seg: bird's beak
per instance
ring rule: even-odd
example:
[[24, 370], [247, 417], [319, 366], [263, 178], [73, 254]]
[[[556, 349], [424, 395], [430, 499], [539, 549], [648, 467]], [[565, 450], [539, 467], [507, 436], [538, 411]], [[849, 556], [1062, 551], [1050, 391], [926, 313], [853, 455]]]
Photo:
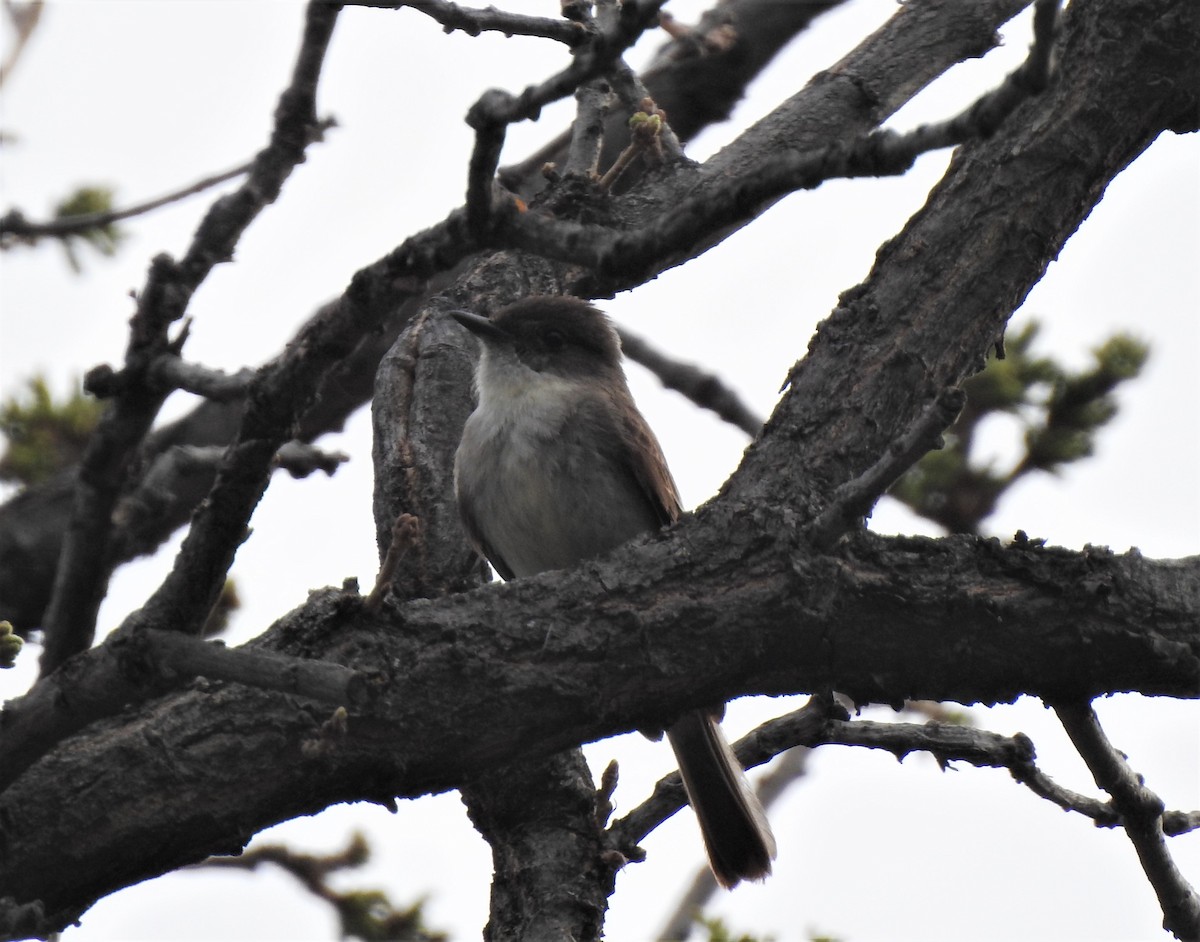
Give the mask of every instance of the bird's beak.
[[465, 310], [454, 310], [449, 312], [454, 319], [458, 321], [461, 325], [485, 341], [511, 341], [511, 336], [487, 318]]

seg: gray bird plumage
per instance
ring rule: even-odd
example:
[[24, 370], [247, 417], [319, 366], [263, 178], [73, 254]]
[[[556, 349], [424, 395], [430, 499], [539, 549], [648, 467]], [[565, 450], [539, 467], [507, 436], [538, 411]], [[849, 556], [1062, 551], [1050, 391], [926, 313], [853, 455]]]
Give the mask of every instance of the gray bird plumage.
[[[483, 342], [476, 377], [478, 405], [467, 421], [455, 461], [455, 483], [461, 515], [469, 538], [503, 578], [510, 579], [571, 566], [611, 550], [634, 537], [674, 522], [681, 512], [677, 489], [655, 436], [635, 406], [623, 375], [618, 335], [605, 315], [587, 303], [570, 297], [532, 297], [510, 305], [490, 320], [461, 311], [453, 315]], [[714, 874], [728, 888], [745, 879], [761, 879], [769, 874], [776, 846], [764, 813], [719, 727], [717, 711], [691, 711], [666, 731], [700, 825]]]

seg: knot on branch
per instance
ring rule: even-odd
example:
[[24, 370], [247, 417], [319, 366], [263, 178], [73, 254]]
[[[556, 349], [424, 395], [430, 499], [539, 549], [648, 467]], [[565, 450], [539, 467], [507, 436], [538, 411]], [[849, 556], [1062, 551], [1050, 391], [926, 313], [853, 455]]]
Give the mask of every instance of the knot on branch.
[[469, 108], [466, 118], [466, 124], [477, 132], [487, 130], [508, 123], [509, 117], [517, 107], [518, 99], [510, 93], [501, 89], [489, 89]]

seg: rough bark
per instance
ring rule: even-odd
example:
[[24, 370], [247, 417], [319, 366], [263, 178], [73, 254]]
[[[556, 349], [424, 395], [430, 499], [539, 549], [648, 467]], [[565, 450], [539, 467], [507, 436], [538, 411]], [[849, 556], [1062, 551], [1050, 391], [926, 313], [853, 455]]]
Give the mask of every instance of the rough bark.
[[[865, 702], [929, 699], [992, 703], [1025, 694], [1058, 700], [1128, 690], [1182, 698], [1200, 695], [1200, 559], [1154, 563], [1134, 554], [1078, 553], [964, 538], [937, 540], [858, 536], [837, 556], [813, 556], [785, 533], [772, 541], [730, 538], [730, 520], [716, 514], [577, 570], [366, 614], [357, 596], [327, 590], [279, 622], [260, 642], [264, 647], [345, 664], [379, 678], [374, 707], [352, 711], [345, 734], [321, 733], [332, 707], [252, 688], [204, 681], [106, 719], [58, 745], [0, 794], [0, 872], [6, 892], [20, 901], [41, 900], [54, 919], [68, 921], [107, 892], [215, 853], [235, 851], [261, 828], [344, 800], [389, 801], [459, 787], [501, 764], [533, 758], [630, 729], [662, 727], [684, 709], [745, 694], [839, 689]], [[89, 670], [134, 694], [148, 665], [119, 663], [120, 652], [106, 646], [88, 654]], [[73, 709], [69, 688], [47, 695], [47, 710]]]
[[[685, 141], [715, 120], [722, 120], [747, 86], [787, 41], [808, 26], [819, 12], [837, 2], [775, 3], [771, 0], [735, 0], [709, 16], [750, 25], [739, 30], [736, 41], [719, 55], [700, 54], [694, 42], [685, 39], [668, 42], [658, 54], [658, 65], [646, 78], [653, 95], [681, 114], [680, 135]], [[153, 477], [151, 471], [175, 445], [229, 445], [241, 423], [243, 403], [239, 400], [202, 403], [186, 416], [151, 433], [137, 455], [138, 481], [122, 498], [110, 550], [115, 565], [153, 552], [187, 521], [214, 482], [215, 468], [193, 469], [190, 474]], [[41, 624], [73, 506], [75, 470], [45, 484], [29, 488], [0, 506], [0, 617], [10, 620], [22, 633]], [[371, 398], [375, 368], [406, 325], [423, 309], [426, 297], [447, 287], [450, 277], [437, 278], [418, 300], [396, 305], [386, 294], [369, 294], [382, 308], [371, 317], [377, 325], [323, 381], [313, 404], [300, 421], [296, 437], [305, 442], [341, 428], [348, 416]], [[532, 196], [544, 182], [540, 171], [546, 160], [561, 159], [561, 149], [552, 146], [505, 173], [507, 185]], [[693, 95], [700, 88], [720, 89], [715, 97]], [[1008, 2], [1015, 9], [1024, 4]]]
[[[811, 525], [908, 430], [939, 391], [972, 373], [1012, 312], [1113, 178], [1162, 130], [1196, 127], [1200, 14], [1190, 0], [1078, 0], [1069, 7], [1057, 83], [1021, 108], [994, 138], [964, 149], [926, 207], [882, 252], [867, 283], [849, 292], [820, 331], [771, 421], [719, 498], [671, 530], [577, 569], [465, 594], [395, 603], [370, 613], [353, 592], [320, 592], [259, 639], [256, 648], [348, 665], [374, 678], [370, 703], [351, 707], [348, 725], [329, 721], [332, 708], [303, 697], [201, 679], [173, 692], [128, 636], [87, 653], [5, 712], [0, 761], [12, 782], [0, 795], [0, 886], [21, 905], [39, 901], [50, 924], [63, 925], [108, 892], [215, 852], [238, 850], [261, 827], [346, 800], [389, 801], [469, 785], [498, 763], [532, 761], [619, 731], [663, 726], [685, 709], [745, 694], [837, 689], [864, 701], [929, 699], [992, 703], [1027, 694], [1061, 702], [1125, 690], [1179, 697], [1200, 696], [1200, 558], [1166, 561], [967, 539], [885, 539], [858, 532], [828, 553], [813, 550]], [[397, 475], [376, 495], [379, 518], [407, 510], [434, 520], [429, 553], [408, 559], [397, 583], [402, 595], [433, 595], [469, 582], [475, 571], [446, 525], [448, 434], [411, 462], [393, 449], [422, 438], [435, 409], [428, 390], [448, 389], [454, 416], [465, 412], [467, 360], [431, 326], [390, 364], [380, 423], [403, 431], [377, 445], [377, 459]], [[878, 54], [845, 62], [703, 168], [679, 167], [652, 178], [612, 210], [626, 225], [670, 214], [684, 193], [716, 191], [754, 176], [753, 154], [792, 138], [799, 115], [835, 138], [871, 127], [936, 72], [923, 57]], [[693, 255], [730, 228], [698, 222], [696, 242], [613, 270], [575, 263], [546, 276], [576, 287], [612, 290]], [[477, 818], [486, 830], [503, 831], [504, 809], [479, 806]], [[596, 907], [589, 901], [576, 924], [594, 935]], [[913, 3], [903, 15], [926, 15], [940, 4]], [[430, 370], [448, 383], [419, 390]], [[597, 864], [592, 888], [610, 877]], [[449, 372], [426, 358], [444, 354]], [[747, 204], [744, 223], [764, 204]], [[356, 281], [357, 301], [372, 289]]]

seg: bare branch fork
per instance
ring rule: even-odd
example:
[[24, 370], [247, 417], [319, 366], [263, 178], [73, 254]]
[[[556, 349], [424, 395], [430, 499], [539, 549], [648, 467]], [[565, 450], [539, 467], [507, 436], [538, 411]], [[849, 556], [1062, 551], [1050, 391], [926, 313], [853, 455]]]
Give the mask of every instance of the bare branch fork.
[[223, 644], [158, 629], [149, 629], [113, 640], [96, 649], [85, 670], [75, 662], [40, 683], [4, 712], [4, 763], [0, 765], [0, 793], [55, 742], [80, 729], [89, 714], [95, 719], [113, 715], [131, 704], [142, 703], [197, 677], [243, 684], [253, 688], [289, 694], [336, 706], [369, 707], [376, 687], [369, 674], [329, 662], [291, 657], [275, 652], [225, 648]]
[[159, 355], [172, 349], [167, 333], [170, 324], [181, 317], [192, 294], [215, 264], [230, 257], [239, 236], [262, 209], [277, 197], [291, 169], [300, 161], [319, 124], [314, 106], [317, 79], [338, 10], [335, 5], [316, 3], [309, 6], [305, 32], [291, 87], [281, 97], [271, 142], [255, 159], [247, 179], [238, 190], [218, 200], [202, 222], [185, 257], [178, 263], [163, 254], [155, 258], [133, 319], [125, 363], [126, 385], [104, 416], [87, 449], [77, 482], [74, 521], [64, 541], [53, 594], [44, 623], [46, 642], [41, 664], [43, 676], [92, 642], [97, 611], [112, 565], [108, 550], [113, 509], [129, 475], [130, 458], [152, 424], [165, 395], [137, 380]]
[[[373, 323], [390, 319], [396, 331], [396, 310], [406, 317], [407, 308], [402, 306], [405, 297], [413, 298], [421, 283], [412, 278], [424, 279], [430, 271], [444, 270], [474, 249], [466, 235], [463, 210], [456, 210], [441, 224], [408, 240], [393, 253], [361, 271], [354, 279], [346, 301], [353, 298], [355, 306], [374, 307]], [[142, 520], [136, 532], [121, 527], [114, 540], [115, 562], [127, 559], [132, 547], [144, 552], [164, 539], [170, 529], [187, 518], [186, 509], [176, 508], [172, 514], [158, 516], [152, 520]], [[342, 379], [323, 395], [322, 415], [328, 411], [328, 403], [337, 402], [343, 386], [350, 386], [350, 378], [369, 374], [382, 348], [365, 342], [358, 345], [352, 356], [361, 358], [364, 362], [349, 361], [344, 369], [337, 369]], [[324, 308], [304, 329], [305, 336], [332, 315]], [[1006, 17], [1020, 5], [1015, 1], [1010, 8], [1002, 5], [1001, 17]], [[48, 583], [51, 570], [48, 561], [39, 564]], [[31, 614], [41, 621], [42, 606], [37, 605]], [[948, 51], [953, 55], [962, 55], [961, 44]], [[326, 418], [335, 427], [340, 416], [333, 414]], [[886, 73], [876, 77], [874, 81], [893, 81]], [[347, 400], [341, 408], [351, 409], [357, 400]], [[289, 349], [301, 346], [298, 336], [289, 345]], [[799, 18], [807, 23], [811, 13]], [[153, 532], [156, 527], [167, 527], [159, 533]], [[60, 541], [55, 540], [52, 546], [56, 548]]]
[[[1131, 827], [1118, 802], [1102, 802], [1058, 785], [1037, 766], [1034, 745], [1023, 733], [1007, 736], [959, 724], [932, 722], [921, 724], [854, 720], [832, 703], [816, 699], [795, 711], [764, 723], [733, 744], [739, 759], [746, 768], [754, 768], [794, 748], [836, 745], [884, 750], [901, 760], [912, 753], [928, 752], [944, 770], [953, 762], [966, 762], [977, 767], [1006, 769], [1016, 781], [1065, 810], [1083, 815], [1102, 827]], [[639, 860], [645, 857], [636, 844], [687, 804], [679, 773], [674, 771], [657, 782], [650, 797], [608, 828], [607, 837], [613, 847], [629, 859]], [[1164, 811], [1161, 801], [1147, 791], [1133, 776], [1127, 776], [1151, 800], [1146, 808], [1159, 822], [1155, 861], [1166, 882], [1163, 903], [1174, 899], [1184, 921], [1178, 925], [1187, 926], [1190, 887], [1174, 867], [1162, 844], [1163, 834], [1178, 835], [1200, 828], [1200, 812]], [[1092, 717], [1092, 735], [1103, 735]]]
[[[679, 620], [679, 611], [649, 610], [644, 586], [671, 584], [663, 566], [682, 567], [681, 546], [689, 546], [690, 565], [722, 565], [722, 553], [745, 550], [744, 559], [754, 559], [750, 543], [729, 548], [730, 540], [747, 538], [745, 533], [731, 526], [723, 530], [724, 544], [697, 549], [688, 541], [703, 537], [708, 523], [730, 522], [718, 500], [709, 514], [681, 525], [687, 534], [670, 534], [635, 549], [644, 579], [636, 586], [624, 586], [620, 566], [628, 563], [629, 553], [613, 561], [599, 561], [587, 573], [565, 574], [496, 592], [392, 609], [383, 606], [375, 616], [362, 612], [361, 601], [349, 593], [318, 594], [262, 641], [265, 646], [339, 659], [368, 667], [405, 665], [405, 672], [387, 699], [387, 709], [400, 711], [404, 723], [375, 723], [369, 711], [353, 717], [344, 743], [316, 764], [304, 767], [304, 796], [294, 795], [291, 776], [278, 774], [280, 755], [247, 757], [247, 764], [258, 770], [267, 759], [273, 772], [265, 772], [252, 788], [243, 788], [238, 809], [221, 808], [220, 769], [195, 768], [195, 804], [182, 819], [169, 822], [179, 844], [156, 860], [140, 859], [110, 878], [114, 886], [156, 869], [177, 864], [199, 849], [211, 850], [216, 843], [231, 847], [243, 841], [247, 821], [260, 824], [273, 816], [305, 813], [321, 803], [351, 797], [379, 799], [381, 792], [411, 794], [460, 783], [467, 762], [477, 772], [491, 767], [496, 753], [518, 756], [534, 742], [546, 750], [585, 738], [607, 734], [634, 715], [649, 719], [682, 706], [683, 694], [655, 703], [635, 684], [610, 701], [628, 711], [619, 721], [612, 716], [597, 718], [594, 697], [562, 714], [549, 710], [555, 723], [522, 713], [503, 716], [510, 731], [486, 742], [490, 755], [481, 754], [481, 743], [461, 741], [463, 757], [451, 769], [445, 760], [445, 741], [462, 734], [450, 731], [437, 738], [437, 753], [422, 754], [424, 740], [416, 732], [438, 721], [437, 715], [420, 715], [423, 699], [413, 695], [413, 686], [425, 681], [430, 699], [446, 688], [444, 677], [462, 677], [462, 650], [441, 652], [438, 644], [452, 633], [458, 638], [465, 624], [491, 624], [500, 610], [537, 636], [533, 652], [544, 652], [548, 625], [562, 625], [561, 598], [581, 598], [595, 612], [594, 627], [600, 638], [571, 640], [572, 645], [611, 642], [613, 652], [630, 642], [616, 628], [627, 626], [631, 617], [621, 606], [632, 605], [642, 618], [670, 633]], [[821, 639], [810, 639], [807, 620], [831, 604], [828, 596], [794, 598], [800, 587], [842, 584], [848, 591], [836, 593], [838, 605], [854, 605], [880, 591], [912, 617], [915, 625], [931, 621], [918, 595], [897, 604], [898, 593], [907, 592], [906, 579], [916, 585], [922, 575], [918, 572], [862, 571], [884, 544], [859, 534], [837, 558], [809, 555], [802, 521], [794, 533], [783, 524], [775, 548], [784, 554], [771, 560], [783, 568], [761, 572], [771, 600], [790, 600], [789, 624], [802, 626], [776, 638], [769, 623], [779, 610], [756, 612], [763, 625], [762, 642], [781, 645], [750, 666], [751, 651], [735, 655], [748, 659], [741, 666], [658, 662], [687, 676], [694, 697], [715, 697], [748, 689], [778, 691], [788, 688], [818, 689], [832, 677], [854, 676], [863, 687], [883, 694], [907, 694], [910, 686], [957, 696], [1011, 696], [1011, 681], [983, 678], [961, 670], [952, 677], [930, 675], [929, 665], [905, 662], [903, 653], [888, 649], [888, 633], [860, 640], [864, 650], [846, 655], [846, 633], [832, 619]], [[428, 275], [454, 264], [479, 246], [468, 230], [466, 211], [456, 211], [441, 225], [407, 242], [393, 254], [359, 273], [342, 299], [304, 331], [302, 346], [317, 353], [309, 360], [287, 354], [265, 371], [250, 389], [247, 417], [211, 502], [231, 523], [201, 515], [193, 532], [212, 542], [197, 546], [186, 564], [205, 562], [203, 582], [223, 576], [222, 553], [242, 535], [247, 517], [242, 511], [249, 504], [275, 449], [267, 448], [278, 439], [280, 427], [294, 425], [296, 413], [280, 406], [289, 389], [303, 398], [330, 361], [347, 348], [348, 338], [373, 324], [379, 307], [414, 297], [425, 290]], [[1080, 553], [1054, 560], [1051, 553], [1026, 555], [1022, 547], [993, 547], [983, 543], [970, 545], [976, 555], [962, 570], [963, 581], [979, 576], [978, 562], [985, 562], [988, 573], [997, 562], [1004, 577], [996, 591], [961, 599], [962, 611], [979, 617], [974, 643], [987, 646], [998, 622], [996, 616], [1019, 595], [1028, 606], [1048, 605], [1039, 588], [1026, 579], [1027, 567], [1056, 561], [1066, 567], [1087, 564], [1091, 580], [1097, 571], [1106, 572], [1105, 597], [1101, 603], [1086, 589], [1067, 600], [1090, 613], [1102, 603], [1106, 624], [1111, 624], [1114, 606], [1122, 601], [1122, 587], [1138, 580], [1156, 580], [1149, 597], [1171, 600], [1170, 617], [1186, 617], [1186, 592], [1169, 579], [1179, 580], [1181, 573], [1131, 558], [1079, 560]], [[38, 775], [47, 771], [60, 773], [59, 780], [68, 780], [81, 759], [79, 750], [67, 743], [12, 784], [0, 801], [13, 826], [6, 834], [6, 847], [14, 848], [23, 865], [4, 874], [5, 886], [34, 891], [22, 900], [42, 895], [51, 900], [58, 920], [94, 900], [95, 888], [67, 887], [62, 880], [37, 882], [47, 870], [45, 834], [29, 833], [25, 815], [49, 794]], [[1110, 668], [1089, 659], [1091, 655], [1071, 649], [1078, 671], [1061, 675], [1046, 673], [1060, 665], [1038, 664], [1043, 693], [1074, 689], [1099, 682], [1106, 668], [1133, 672], [1107, 681], [1146, 690], [1158, 683], [1177, 692], [1195, 677], [1186, 673], [1195, 658], [1194, 641], [1180, 629], [1171, 634], [1171, 642], [1143, 639], [1134, 617], [1123, 641], [1135, 646], [1140, 660], [1128, 659]], [[813, 489], [828, 488], [820, 501], [801, 494], [794, 503], [827, 508], [838, 481], [855, 480], [860, 486], [831, 499], [845, 511], [878, 487], [893, 469], [896, 459], [880, 458], [879, 438], [899, 426], [914, 429], [914, 442], [937, 423], [920, 418], [930, 390], [923, 388], [913, 394], [914, 408], [901, 421], [888, 423], [893, 416], [862, 410], [863, 421], [847, 422], [849, 433], [869, 440], [860, 451], [872, 453], [844, 473], [830, 473], [829, 463], [816, 462]], [[254, 705], [256, 721], [269, 714], [289, 749], [294, 734], [302, 739], [308, 729], [291, 704], [259, 693], [259, 688], [238, 683], [226, 685], [204, 697], [198, 721], [212, 725], [193, 736], [224, 735], [249, 704]], [[90, 682], [103, 680], [101, 671], [91, 671], [123, 643], [133, 644], [143, 633], [121, 632], [111, 642], [87, 653], [34, 689], [46, 716], [71, 715], [77, 723], [97, 722], [105, 710], [89, 711], [86, 697]], [[748, 465], [775, 446], [788, 448], [794, 460], [800, 437], [795, 426], [788, 425], [796, 396], [789, 396], [748, 458]], [[530, 651], [519, 648], [527, 639], [518, 633], [500, 640], [518, 649], [492, 649], [497, 640], [480, 633], [480, 651], [470, 656], [486, 658], [498, 671], [509, 663], [519, 664], [527, 681], [532, 677]], [[554, 706], [563, 706], [569, 690], [605, 690], [624, 679], [609, 673], [581, 678], [582, 683], [565, 685], [561, 677], [523, 693], [550, 697]], [[131, 769], [118, 794], [86, 796], [108, 812], [117, 812], [160, 765], [159, 757], [147, 756], [144, 768]], [[920, 557], [925, 566], [965, 547], [957, 541], [892, 541], [885, 544], [897, 550], [896, 559]], [[172, 603], [150, 614], [167, 625], [180, 610], [186, 623], [211, 587], [192, 595], [174, 588], [163, 597]], [[135, 722], [108, 721], [105, 732], [115, 740], [137, 733], [129, 727], [142, 724], [158, 733], [161, 716], [150, 706], [138, 708]], [[962, 369], [943, 360], [931, 374], [931, 383], [952, 384]], [[389, 637], [378, 621], [390, 615], [404, 618], [404, 637]], [[419, 667], [445, 669], [444, 675], [423, 676], [409, 654], [417, 641], [426, 644]], [[588, 670], [589, 657], [572, 658], [564, 647], [561, 662], [564, 670]], [[483, 714], [509, 709], [512, 702], [493, 690]], [[980, 313], [976, 332], [994, 338], [996, 317]], [[736, 480], [728, 488], [743, 508], [750, 503], [744, 484]], [[1054, 221], [1054, 231], [1047, 241], [1057, 245], [1070, 233], [1065, 222]], [[1091, 190], [1104, 188], [1105, 172], [1089, 167]], [[826, 333], [815, 340], [812, 359], [818, 361], [828, 347]], [[972, 350], [982, 349], [963, 325], [954, 326]], [[1137, 140], [1121, 140], [1126, 161], [1136, 154]], [[596, 595], [588, 586], [600, 580], [618, 590]], [[55, 686], [73, 679], [65, 675], [77, 666], [81, 686]], [[187, 693], [170, 698], [171, 709], [188, 705]], [[857, 625], [863, 623], [862, 612], [837, 612]], [[719, 649], [723, 636], [714, 630], [703, 637]], [[796, 385], [811, 381], [812, 369], [794, 374]], [[1008, 633], [1019, 630], [1013, 619], [998, 619]], [[994, 294], [1020, 295], [1019, 283]], [[12, 727], [6, 726], [4, 747], [13, 745]], [[1020, 640], [1044, 645], [1054, 638], [1038, 637]], [[866, 369], [855, 373], [856, 382], [870, 380]], [[56, 741], [39, 743], [42, 755]], [[555, 644], [567, 643], [555, 628]], [[757, 547], [770, 540], [760, 532]], [[145, 827], [163, 826], [151, 817]], [[828, 435], [815, 447], [829, 447]], [[404, 730], [404, 739], [397, 739], [396, 726]], [[730, 617], [712, 611], [712, 620]], [[645, 658], [645, 651], [637, 651], [635, 662]], [[1086, 5], [1080, 5], [1080, 18], [1087, 16]], [[901, 236], [918, 239], [925, 231]], [[1053, 601], [1061, 615], [1063, 599]], [[855, 402], [846, 408], [848, 413], [862, 404]], [[814, 648], [796, 649], [811, 640]], [[92, 860], [103, 850], [95, 844]], [[517, 735], [516, 741], [505, 740], [503, 735]], [[170, 745], [170, 730], [161, 733]], [[727, 587], [731, 599], [738, 587]], [[719, 570], [705, 574], [720, 579]], [[764, 486], [780, 483], [776, 476]], [[948, 330], [942, 318], [938, 329]], [[1065, 578], [1056, 584], [1075, 584]], [[621, 588], [634, 594], [626, 599]], [[1090, 204], [1081, 195], [1079, 205]], [[498, 682], [489, 673], [487, 683]], [[812, 448], [806, 441], [799, 450]], [[148, 617], [143, 626], [155, 625]]]
[[561, 221], [542, 213], [517, 213], [512, 206], [498, 206], [492, 244], [522, 248], [565, 262], [580, 264], [618, 280], [617, 285], [636, 284], [650, 274], [665, 255], [687, 254], [694, 245], [703, 245], [711, 234], [753, 217], [781, 195], [816, 187], [830, 179], [904, 174], [920, 154], [990, 136], [1019, 104], [1046, 88], [1058, 13], [1058, 0], [1037, 0], [1034, 41], [1026, 61], [1000, 86], [951, 119], [903, 134], [885, 129], [876, 129], [847, 143], [839, 141], [812, 152], [784, 151], [728, 184], [705, 188], [639, 230], [619, 233], [600, 226]]
[[[667, 0], [643, 0], [643, 2], [623, 4], [610, 29], [595, 33], [589, 42], [577, 50], [570, 66], [538, 85], [530, 86], [517, 96], [495, 88], [485, 93], [469, 110], [466, 122], [476, 131], [476, 142], [469, 163], [466, 211], [468, 230], [475, 239], [485, 244], [492, 225], [495, 180], [507, 124], [537, 117], [545, 105], [575, 92], [580, 86], [605, 73], [657, 18], [658, 11]], [[501, 204], [515, 209], [516, 204], [510, 199]]]
[[1164, 842], [1164, 803], [1130, 767], [1125, 757], [1109, 742], [1089, 702], [1056, 702], [1054, 709], [1067, 734], [1092, 773], [1097, 785], [1110, 794], [1113, 806], [1147, 877], [1157, 896], [1164, 915], [1164, 927], [1178, 938], [1187, 942], [1200, 939], [1200, 897], [1175, 864]]
[[[294, 348], [272, 367], [259, 373], [253, 384], [237, 441], [230, 449], [208, 500], [200, 509], [167, 579], [139, 611], [127, 618], [120, 630], [126, 632], [167, 620], [179, 630], [193, 633], [203, 624], [241, 538], [245, 526], [266, 485], [271, 460], [311, 401], [320, 377], [354, 346], [354, 342], [372, 323], [375, 308], [360, 293], [368, 272], [359, 271], [338, 307], [326, 319], [311, 323]], [[390, 274], [387, 282], [398, 298], [420, 292], [427, 277], [465, 255], [487, 224], [495, 169], [506, 123], [536, 115], [543, 105], [573, 91], [578, 84], [602, 72], [650, 24], [663, 0], [656, 3], [625, 5], [611, 33], [603, 34], [581, 51], [565, 71], [515, 97], [496, 90], [485, 95], [473, 109], [469, 120], [479, 132], [472, 160], [466, 212], [453, 214], [442, 227], [454, 246], [433, 259], [424, 250], [430, 236], [412, 239], [382, 262]], [[309, 5], [310, 23], [318, 9], [324, 9], [330, 31], [334, 16], [320, 3]], [[315, 70], [321, 60], [302, 51], [301, 58], [315, 68], [309, 99], [315, 90]], [[196, 579], [196, 572], [210, 572], [208, 579]], [[285, 103], [294, 90], [284, 93]]]

